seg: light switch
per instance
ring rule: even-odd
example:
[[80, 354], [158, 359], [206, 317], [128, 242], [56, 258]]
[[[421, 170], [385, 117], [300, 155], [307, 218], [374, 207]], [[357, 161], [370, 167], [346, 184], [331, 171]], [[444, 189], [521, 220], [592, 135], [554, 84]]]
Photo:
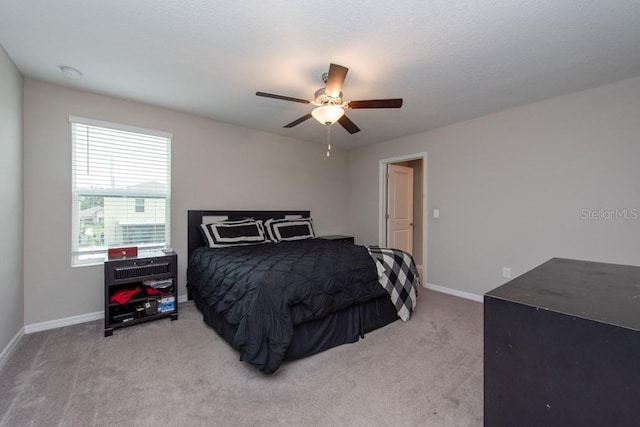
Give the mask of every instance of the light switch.
[[439, 217], [439, 209], [433, 209], [433, 217], [434, 219], [438, 219]]

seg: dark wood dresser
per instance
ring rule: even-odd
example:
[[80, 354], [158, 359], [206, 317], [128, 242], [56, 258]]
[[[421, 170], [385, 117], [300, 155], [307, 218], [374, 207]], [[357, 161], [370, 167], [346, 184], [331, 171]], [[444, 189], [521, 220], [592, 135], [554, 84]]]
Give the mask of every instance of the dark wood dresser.
[[484, 295], [484, 426], [640, 426], [640, 267], [608, 264], [555, 258]]

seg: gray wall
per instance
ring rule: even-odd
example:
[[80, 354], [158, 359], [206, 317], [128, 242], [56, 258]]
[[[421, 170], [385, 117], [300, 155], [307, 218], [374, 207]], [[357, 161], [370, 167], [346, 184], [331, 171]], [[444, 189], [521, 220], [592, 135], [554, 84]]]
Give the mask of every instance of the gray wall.
[[[378, 243], [378, 185], [380, 160], [428, 151], [427, 178], [427, 281], [433, 284], [479, 295], [506, 281], [502, 276], [502, 266], [510, 267], [515, 277], [554, 256], [635, 265], [640, 265], [640, 219], [582, 219], [589, 211], [625, 209], [632, 218], [631, 209], [640, 209], [640, 77], [536, 103], [431, 131], [354, 150], [350, 154], [350, 202], [351, 230], [359, 243]], [[435, 208], [440, 209], [440, 219], [434, 220], [430, 212]]]
[[[583, 210], [640, 209], [640, 168], [636, 167], [640, 154], [640, 77], [602, 87], [533, 104], [412, 136], [346, 152], [337, 150], [331, 159], [325, 159], [323, 146], [238, 127], [161, 108], [67, 89], [26, 78], [24, 85], [24, 317], [26, 325], [102, 310], [102, 266], [70, 268], [70, 187], [71, 183], [69, 114], [173, 132], [172, 171], [172, 244], [180, 256], [180, 294], [184, 294], [186, 259], [186, 210], [195, 208], [272, 209], [284, 208], [311, 209], [319, 234], [352, 233], [360, 243], [378, 243], [378, 169], [380, 160], [428, 151], [427, 224], [428, 246], [426, 273], [430, 283], [479, 295], [504, 282], [501, 267], [511, 267], [515, 276], [554, 256], [638, 265], [640, 220], [582, 220]], [[1, 172], [8, 175], [2, 185], [9, 198], [20, 199], [19, 179], [20, 99], [19, 94], [2, 98], [3, 119], [11, 122], [2, 128], [3, 151], [15, 159]], [[20, 285], [3, 282], [16, 304], [0, 332], [10, 338], [19, 330], [22, 310]], [[22, 283], [21, 258], [13, 249], [3, 249], [3, 266], [16, 283]], [[2, 90], [16, 91], [20, 86], [20, 75], [4, 56]], [[10, 209], [8, 222], [15, 249], [20, 246], [20, 214]], [[434, 207], [440, 209], [441, 218], [435, 221], [429, 214]]]
[[0, 294], [2, 301], [2, 309], [0, 309], [0, 354], [9, 343], [24, 326], [23, 258], [23, 164], [22, 133], [23, 77], [0, 45], [0, 201], [0, 234], [2, 241], [0, 248]]
[[179, 255], [179, 294], [186, 294], [185, 286], [187, 257], [187, 209], [310, 209], [318, 234], [346, 234], [348, 230], [348, 157], [345, 151], [335, 150], [331, 158], [326, 158], [324, 146], [222, 123], [208, 119], [142, 104], [68, 89], [25, 78], [24, 118], [25, 122], [25, 218], [25, 274], [25, 324], [30, 324], [103, 310], [103, 266], [71, 268], [71, 140], [68, 116], [73, 115], [172, 132], [172, 245]]

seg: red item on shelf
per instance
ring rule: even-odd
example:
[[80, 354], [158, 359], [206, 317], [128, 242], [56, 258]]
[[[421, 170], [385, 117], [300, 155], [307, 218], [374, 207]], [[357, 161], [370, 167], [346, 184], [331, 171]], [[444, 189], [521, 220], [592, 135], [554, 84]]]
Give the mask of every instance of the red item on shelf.
[[135, 247], [130, 247], [108, 248], [108, 259], [118, 258], [137, 257], [138, 253], [138, 248], [134, 246]]
[[162, 290], [146, 286], [145, 285], [145, 290], [147, 294], [147, 295], [151, 296], [158, 295], [164, 296], [166, 295], [170, 295], [170, 293]]
[[141, 289], [138, 285], [134, 289], [122, 289], [115, 292], [110, 298], [110, 303], [118, 303], [122, 305], [127, 304], [136, 294], [140, 293]]

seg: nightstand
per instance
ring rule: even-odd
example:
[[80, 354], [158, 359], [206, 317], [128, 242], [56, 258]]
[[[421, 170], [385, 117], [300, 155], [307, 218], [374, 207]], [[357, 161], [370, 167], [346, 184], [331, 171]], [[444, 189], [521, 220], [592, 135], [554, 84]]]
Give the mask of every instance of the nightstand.
[[170, 316], [172, 321], [178, 319], [177, 288], [177, 254], [171, 253], [157, 252], [133, 257], [107, 260], [104, 264], [105, 312], [105, 322], [104, 337], [112, 335], [114, 329], [133, 325]]
[[323, 236], [318, 236], [318, 238], [335, 241], [342, 242], [340, 243], [354, 244], [354, 237], [352, 236], [338, 235], [327, 235]]

